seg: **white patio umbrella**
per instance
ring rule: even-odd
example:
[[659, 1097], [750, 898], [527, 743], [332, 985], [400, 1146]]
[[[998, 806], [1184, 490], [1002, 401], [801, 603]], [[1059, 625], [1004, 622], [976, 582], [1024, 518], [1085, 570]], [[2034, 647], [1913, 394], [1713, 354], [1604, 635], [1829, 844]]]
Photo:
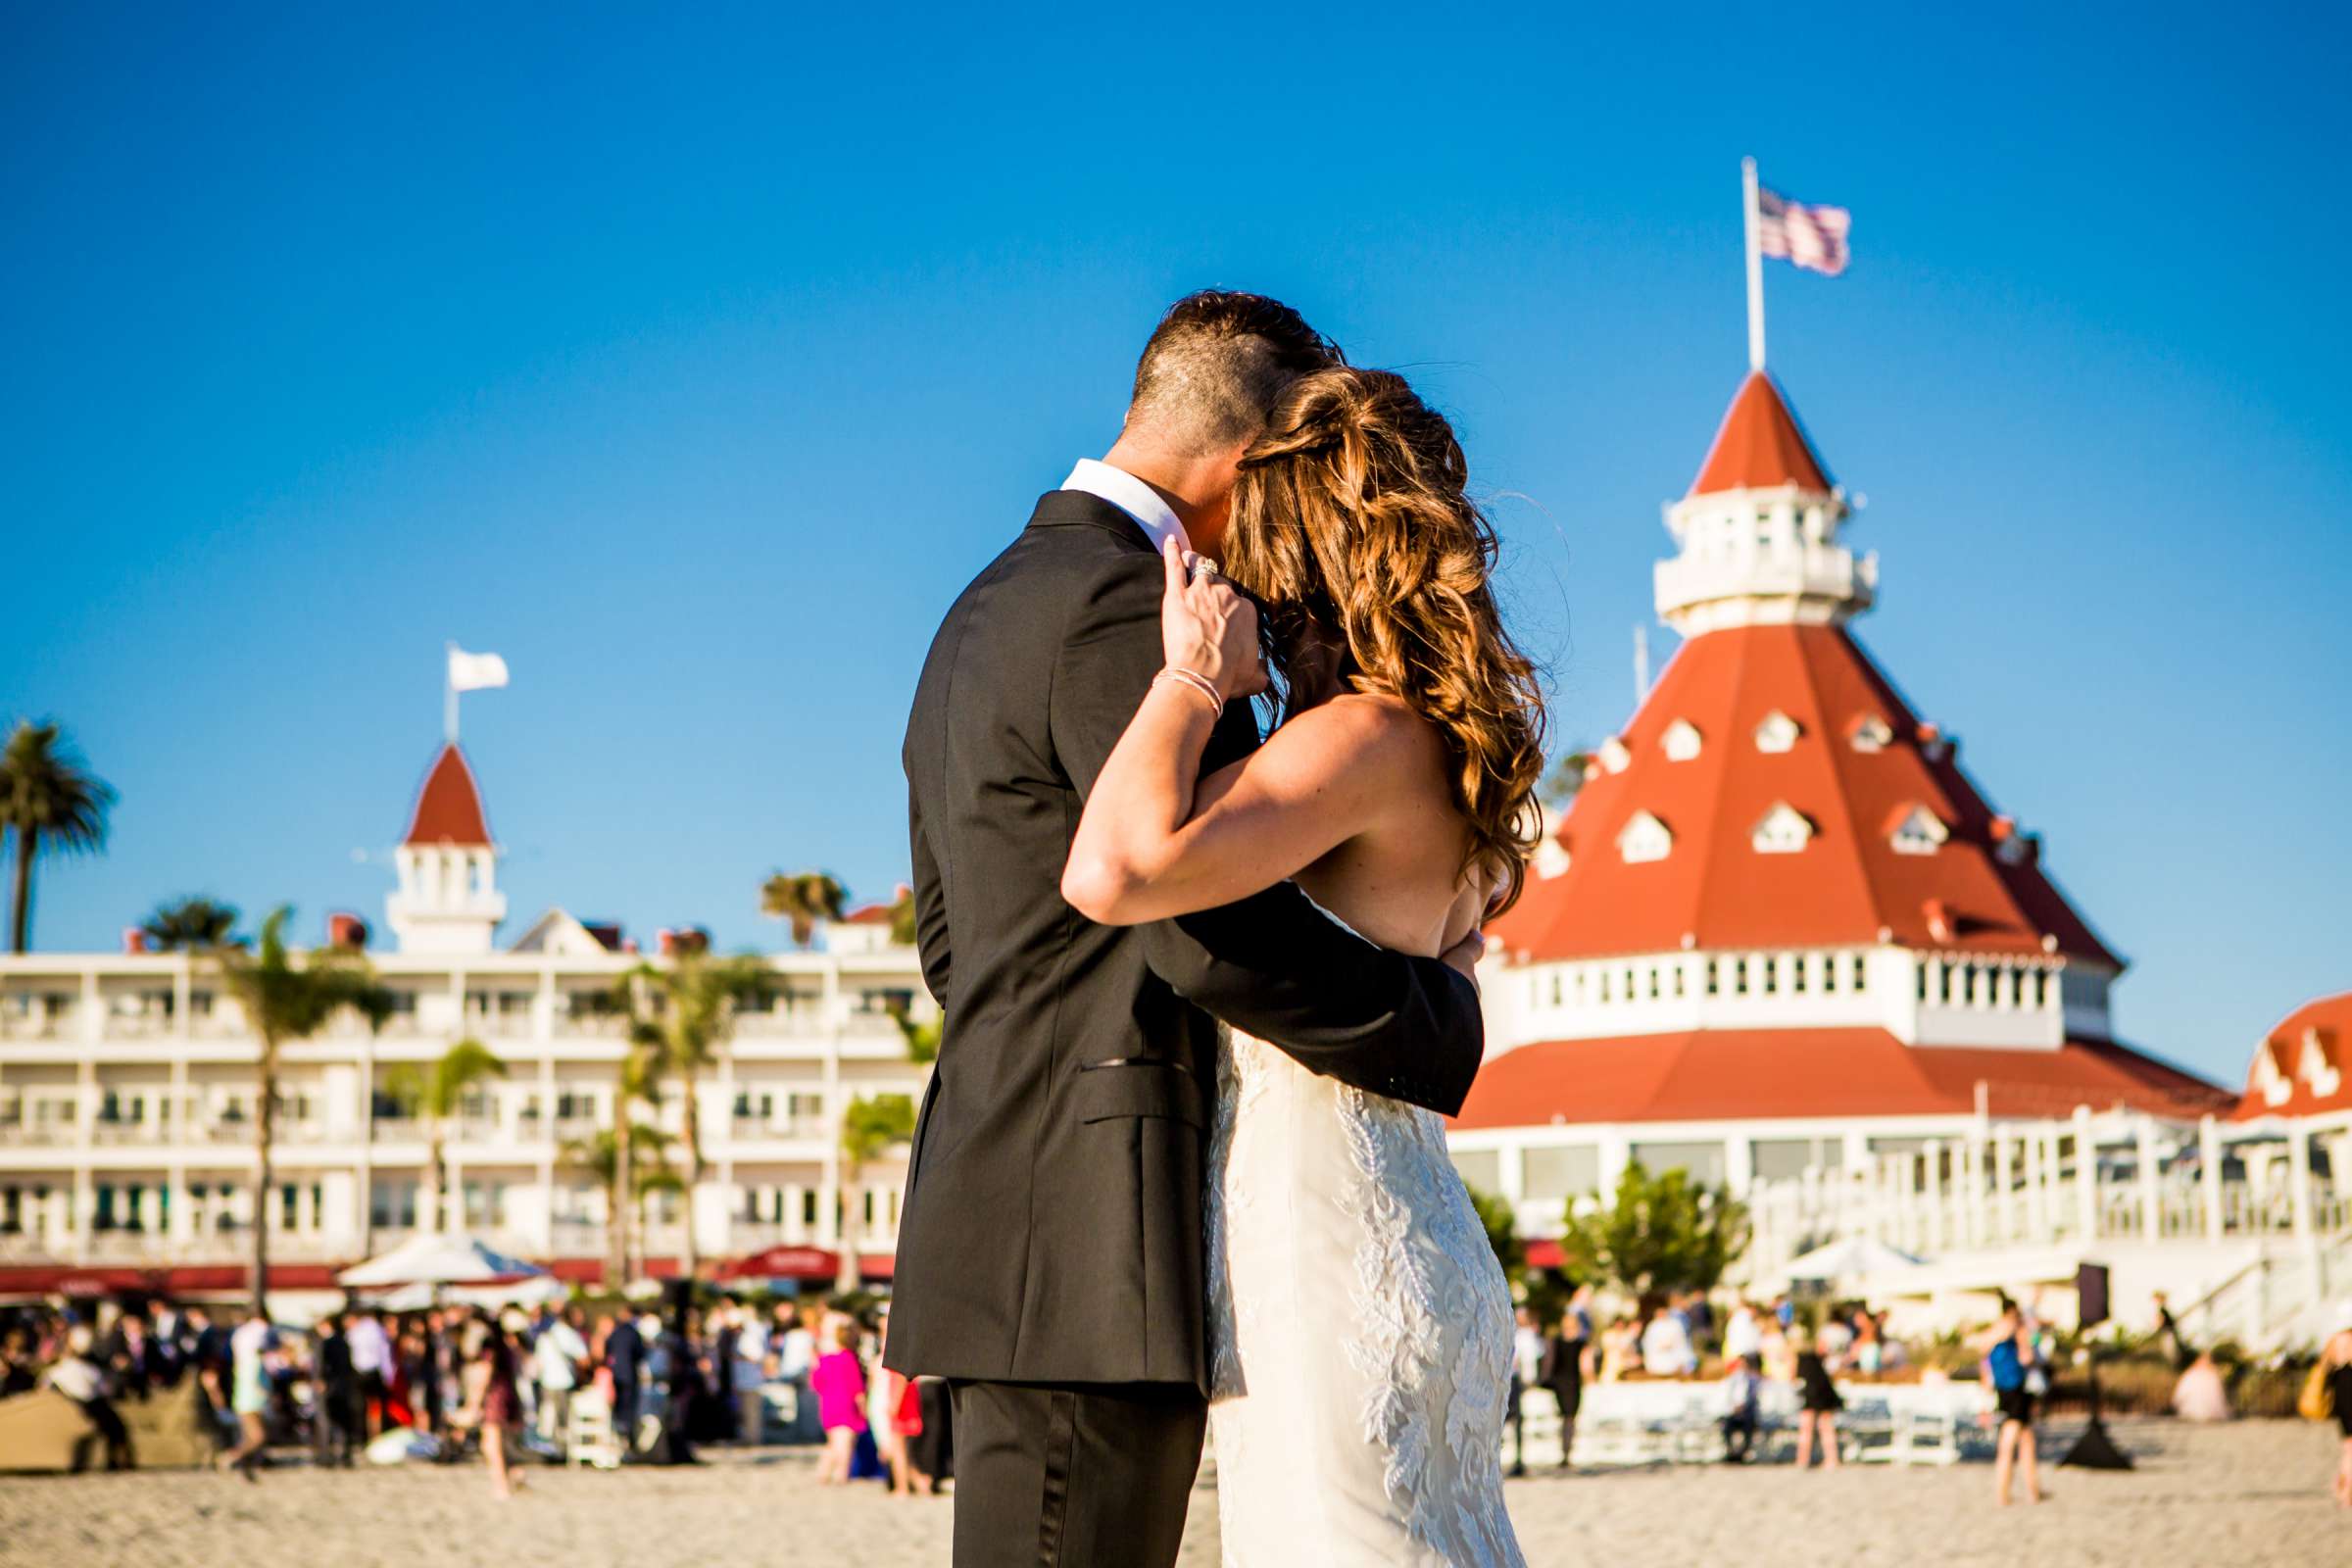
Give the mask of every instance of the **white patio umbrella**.
[[1791, 1280], [1834, 1281], [1903, 1270], [1920, 1266], [1922, 1259], [1870, 1237], [1856, 1235], [1814, 1249], [1791, 1260], [1782, 1271]]
[[395, 1312], [419, 1310], [447, 1302], [497, 1308], [512, 1305], [533, 1306], [543, 1302], [557, 1302], [568, 1298], [569, 1289], [553, 1275], [542, 1273], [508, 1282], [471, 1286], [440, 1286], [417, 1283], [372, 1294], [373, 1304], [380, 1309]]
[[546, 1273], [539, 1266], [498, 1251], [467, 1234], [418, 1235], [378, 1256], [339, 1272], [336, 1282], [353, 1290], [417, 1285], [436, 1286], [488, 1285]]

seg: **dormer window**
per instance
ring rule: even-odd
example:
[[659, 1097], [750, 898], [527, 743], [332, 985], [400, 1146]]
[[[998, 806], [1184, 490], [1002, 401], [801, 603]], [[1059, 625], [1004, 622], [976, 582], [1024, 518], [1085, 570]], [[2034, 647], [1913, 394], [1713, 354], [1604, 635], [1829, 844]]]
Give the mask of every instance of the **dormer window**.
[[1638, 811], [1625, 825], [1616, 839], [1622, 858], [1629, 864], [1663, 860], [1671, 851], [1673, 836], [1670, 829], [1661, 819], [1646, 811]]
[[1631, 764], [1631, 754], [1621, 737], [1611, 736], [1599, 747], [1598, 756], [1602, 765], [1610, 774], [1621, 773]]
[[1949, 836], [1949, 830], [1943, 822], [1923, 805], [1912, 804], [1897, 809], [1888, 827], [1889, 842], [1897, 854], [1926, 856], [1936, 854]]
[[1876, 713], [1865, 713], [1857, 717], [1849, 727], [1848, 735], [1852, 750], [1858, 753], [1873, 754], [1883, 751], [1894, 739], [1891, 727], [1884, 717]]
[[1755, 745], [1760, 753], [1781, 754], [1790, 751], [1802, 731], [1800, 725], [1786, 713], [1776, 710], [1763, 719], [1754, 732]]
[[2293, 1093], [2293, 1081], [2279, 1066], [2276, 1043], [2266, 1042], [2259, 1053], [2254, 1072], [2255, 1086], [2260, 1092], [2266, 1104], [2274, 1107], [2285, 1104]]
[[2341, 1072], [2330, 1059], [2329, 1043], [2321, 1030], [2315, 1027], [2305, 1030], [2297, 1064], [2297, 1074], [2311, 1089], [2315, 1096], [2324, 1098], [2335, 1095], [2341, 1083]]
[[1547, 880], [1563, 874], [1569, 869], [1572, 858], [1568, 849], [1558, 836], [1549, 836], [1539, 842], [1534, 858], [1534, 865], [1539, 878]]
[[1683, 761], [1692, 760], [1699, 756], [1702, 745], [1701, 732], [1687, 719], [1679, 718], [1664, 731], [1661, 744], [1665, 757], [1671, 761]]
[[1785, 803], [1775, 805], [1756, 825], [1751, 834], [1751, 844], [1756, 852], [1762, 854], [1787, 854], [1801, 851], [1815, 832], [1813, 823], [1803, 814]]

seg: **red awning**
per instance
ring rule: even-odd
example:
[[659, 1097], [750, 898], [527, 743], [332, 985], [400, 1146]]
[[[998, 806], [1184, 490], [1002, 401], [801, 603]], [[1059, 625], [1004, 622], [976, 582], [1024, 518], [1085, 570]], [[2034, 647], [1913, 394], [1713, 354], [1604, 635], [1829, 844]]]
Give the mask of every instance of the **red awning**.
[[1558, 1269], [1565, 1266], [1564, 1255], [1559, 1241], [1547, 1239], [1541, 1239], [1528, 1242], [1526, 1249], [1526, 1263], [1531, 1267], [1549, 1269]]
[[[836, 1250], [813, 1247], [781, 1245], [723, 1263], [715, 1273], [719, 1280], [787, 1279], [808, 1283], [828, 1282], [838, 1277], [841, 1258]], [[866, 1280], [889, 1280], [895, 1273], [895, 1255], [888, 1253], [860, 1253], [859, 1275]]]

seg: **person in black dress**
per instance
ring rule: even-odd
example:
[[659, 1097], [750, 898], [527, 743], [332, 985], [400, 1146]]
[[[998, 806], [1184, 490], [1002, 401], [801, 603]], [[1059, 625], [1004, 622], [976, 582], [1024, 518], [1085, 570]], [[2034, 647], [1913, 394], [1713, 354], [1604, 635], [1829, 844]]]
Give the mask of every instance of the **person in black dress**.
[[2332, 1413], [2340, 1437], [2338, 1460], [2332, 1486], [2334, 1499], [2340, 1507], [2352, 1508], [2352, 1321], [2332, 1335], [2324, 1347], [2322, 1362], [2332, 1404]]
[[1798, 1469], [1807, 1469], [1816, 1439], [1821, 1445], [1823, 1469], [1837, 1469], [1840, 1462], [1835, 1416], [1842, 1409], [1842, 1401], [1834, 1384], [1830, 1360], [1833, 1353], [1826, 1333], [1805, 1347], [1796, 1356], [1795, 1377], [1800, 1402], [1796, 1463]]

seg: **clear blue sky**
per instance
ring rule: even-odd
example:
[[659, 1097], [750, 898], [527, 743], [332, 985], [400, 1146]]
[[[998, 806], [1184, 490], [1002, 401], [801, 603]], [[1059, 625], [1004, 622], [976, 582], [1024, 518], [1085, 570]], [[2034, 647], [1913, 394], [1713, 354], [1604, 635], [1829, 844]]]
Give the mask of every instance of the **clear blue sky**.
[[515, 681], [466, 709], [514, 910], [710, 924], [728, 945], [779, 941], [755, 907], [761, 873], [821, 863], [875, 896], [905, 873], [898, 741], [913, 673], [938, 613], [1076, 457], [1109, 443], [1134, 351], [1166, 299], [1210, 282], [1280, 294], [1369, 363], [1408, 368], [1456, 418], [1506, 538], [1518, 624], [1552, 669], [1561, 740], [1605, 736], [1629, 710], [1631, 627], [1647, 616], [1660, 501], [1682, 492], [1743, 368], [1737, 158], [1753, 152], [1776, 188], [1853, 209], [1855, 267], [1835, 282], [1771, 266], [1772, 363], [1838, 476], [1871, 500], [1853, 540], [1882, 554], [1883, 601], [1860, 635], [2001, 806], [2045, 835], [2049, 865], [2133, 966], [2118, 1013], [2134, 1040], [2235, 1081], [2258, 1033], [2307, 996], [2352, 984], [2346, 891], [2352, 853], [2352, 539], [2343, 23], [2256, 6], [2182, 15], [1753, 7], [1658, 23], [1354, 5], [1327, 20], [1200, 7], [1136, 24], [1102, 6], [1049, 22], [1003, 8], [808, 21], [769, 9], [501, 18], [482, 6], [306, 17], [223, 8], [12, 7], [0, 55], [0, 466], [11, 592], [0, 617], [0, 710], [63, 717], [122, 796], [107, 858], [45, 868], [36, 944], [105, 948], [160, 897], [186, 891], [377, 918], [408, 800], [437, 742], [442, 641], [505, 654]]

